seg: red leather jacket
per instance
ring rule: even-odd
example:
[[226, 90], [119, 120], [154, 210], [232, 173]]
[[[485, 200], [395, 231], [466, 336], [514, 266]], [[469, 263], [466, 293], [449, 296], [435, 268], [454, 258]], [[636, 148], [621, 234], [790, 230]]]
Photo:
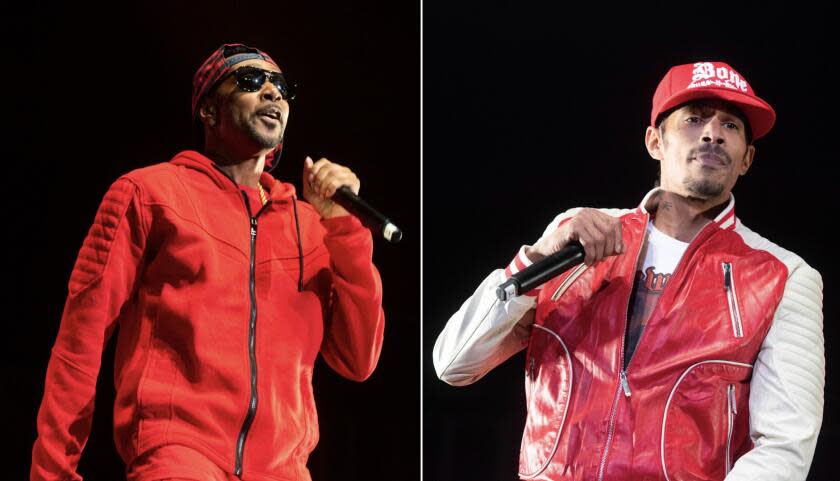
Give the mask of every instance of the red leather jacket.
[[627, 254], [611, 258], [588, 269], [584, 266], [545, 284], [538, 296], [536, 318], [526, 358], [529, 413], [522, 442], [520, 473], [523, 478], [568, 479], [626, 479], [629, 471], [639, 480], [662, 479], [663, 470], [670, 479], [722, 479], [734, 460], [751, 447], [748, 434], [748, 401], [751, 366], [766, 335], [783, 291], [788, 269], [768, 253], [748, 247], [737, 233], [712, 223], [702, 230], [688, 247], [647, 324], [643, 336], [625, 372], [622, 365], [627, 309], [649, 216], [639, 211], [622, 217], [622, 235], [628, 247]]
[[[488, 297], [494, 287], [529, 261], [520, 253], [504, 275], [493, 274], [449, 321], [435, 345], [435, 365], [440, 378], [454, 385], [470, 384], [515, 352], [527, 346], [525, 381], [528, 413], [521, 446], [519, 475], [523, 479], [558, 480], [720, 480], [730, 474], [732, 479], [775, 479], [761, 468], [782, 479], [805, 479], [822, 416], [822, 393], [821, 282], [818, 274], [799, 258], [747, 230], [734, 216], [734, 199], [721, 215], [696, 236], [682, 257], [647, 324], [626, 371], [622, 365], [627, 312], [649, 215], [645, 208], [608, 212], [621, 219], [626, 252], [589, 267], [582, 265], [544, 284], [529, 301], [527, 294], [502, 304]], [[761, 445], [752, 459], [733, 469], [733, 464], [755, 445]], [[793, 347], [777, 341], [781, 331], [789, 340], [801, 336]], [[572, 216], [573, 211], [558, 217], [547, 233]], [[536, 306], [532, 326], [525, 312]], [[752, 372], [761, 352], [761, 372]], [[767, 335], [774, 323], [779, 333]]]
[[[33, 448], [31, 480], [81, 480], [75, 469], [89, 433], [102, 350], [116, 325], [120, 325], [115, 364], [114, 436], [119, 454], [126, 463], [160, 445], [179, 444], [196, 449], [227, 472], [239, 474], [243, 480], [310, 479], [305, 463], [318, 438], [318, 425], [311, 384], [313, 364], [319, 351], [327, 363], [345, 377], [361, 381], [372, 373], [380, 353], [384, 323], [380, 277], [372, 262], [372, 234], [351, 216], [322, 220], [311, 206], [294, 198], [294, 188], [264, 173], [260, 180], [272, 199], [259, 213], [250, 213], [238, 186], [201, 154], [189, 151], [178, 154], [171, 162], [136, 170], [120, 178], [109, 188], [81, 250], [69, 282], [69, 294], [47, 372], [45, 390], [37, 422], [39, 436]], [[197, 476], [189, 466], [171, 466], [155, 475], [161, 478]]]

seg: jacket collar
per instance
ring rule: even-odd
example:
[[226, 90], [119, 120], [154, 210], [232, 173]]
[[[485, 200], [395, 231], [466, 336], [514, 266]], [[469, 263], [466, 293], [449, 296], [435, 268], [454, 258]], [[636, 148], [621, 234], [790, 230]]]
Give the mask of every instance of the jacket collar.
[[[228, 191], [238, 190], [235, 182], [222, 171], [218, 167], [213, 161], [204, 155], [196, 151], [190, 150], [179, 152], [171, 161], [173, 164], [196, 170], [206, 174], [220, 189]], [[274, 202], [282, 202], [291, 200], [295, 195], [296, 191], [294, 185], [282, 182], [277, 180], [269, 173], [263, 172], [260, 178], [260, 184], [268, 191], [270, 199]]]
[[[713, 221], [719, 228], [726, 230], [734, 230], [737, 224], [737, 219], [735, 215], [735, 201], [734, 196], [730, 191], [730, 197], [727, 205], [723, 210]], [[662, 190], [660, 187], [656, 187], [647, 193], [638, 207], [637, 211], [643, 214], [649, 214], [656, 211], [659, 202], [660, 194]]]

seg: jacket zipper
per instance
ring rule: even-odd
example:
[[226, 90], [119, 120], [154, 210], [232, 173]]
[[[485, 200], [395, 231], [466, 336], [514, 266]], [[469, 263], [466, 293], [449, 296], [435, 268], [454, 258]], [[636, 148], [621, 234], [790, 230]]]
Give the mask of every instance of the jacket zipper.
[[734, 428], [734, 417], [737, 413], [737, 410], [735, 396], [735, 388], [734, 384], [729, 384], [727, 390], [728, 417], [727, 421], [728, 425], [726, 451], [726, 468], [725, 473], [728, 475], [731, 470], [732, 465], [731, 460], [731, 445]]
[[269, 204], [265, 204], [255, 215], [251, 214], [248, 197], [242, 192], [246, 210], [250, 221], [250, 251], [249, 274], [249, 288], [251, 307], [250, 312], [248, 341], [250, 376], [250, 395], [247, 413], [238, 436], [236, 445], [234, 475], [241, 477], [243, 468], [243, 456], [246, 437], [254, 418], [258, 404], [257, 385], [257, 371], [255, 347], [256, 337], [257, 304], [255, 288], [255, 254], [258, 222], [257, 218]]
[[625, 397], [630, 397], [631, 393], [628, 381], [627, 380], [626, 370], [622, 370], [620, 373], [620, 382], [622, 387], [624, 391]]
[[[605, 446], [598, 473], [598, 481], [602, 481], [606, 462], [615, 428], [615, 421], [620, 393], [623, 389], [625, 397], [629, 398], [632, 394], [627, 376], [628, 370], [649, 328], [644, 328], [636, 345], [634, 354], [624, 367], [623, 365], [627, 326], [629, 321], [629, 306], [634, 287], [631, 285], [625, 310], [625, 327], [622, 332], [622, 338], [619, 359], [624, 368], [619, 372], [619, 386], [616, 393], [610, 417], [607, 440]], [[689, 245], [674, 270], [668, 285], [671, 285], [685, 263], [688, 254], [694, 255]], [[636, 255], [636, 261], [633, 268], [634, 272], [639, 263], [642, 248], [647, 239], [647, 225], [650, 220], [650, 215], [646, 214], [645, 233]], [[652, 319], [665, 292], [659, 296], [648, 320]], [[692, 243], [702, 236], [708, 225], [696, 234]]]
[[731, 263], [725, 262], [722, 264], [724, 276], [724, 287], [726, 292], [733, 330], [734, 336], [737, 338], [743, 337], [743, 332], [741, 319], [737, 302], [737, 297], [735, 291], [733, 272]]
[[[631, 298], [633, 294], [633, 286], [631, 285], [626, 304], [625, 313], [625, 327], [622, 331], [622, 337], [619, 356], [623, 368], [619, 375], [620, 387], [617, 387], [614, 401], [611, 410], [608, 430], [608, 434], [598, 472], [598, 481], [602, 481], [606, 462], [615, 429], [615, 419], [622, 388], [627, 398], [631, 395], [629, 384], [626, 378], [626, 368], [623, 364], [626, 336], [626, 327], [628, 323], [628, 314]], [[647, 225], [650, 219], [650, 214], [645, 214], [645, 229], [642, 240], [637, 249], [635, 262], [633, 266], [633, 274], [638, 265], [642, 249], [647, 238]]]

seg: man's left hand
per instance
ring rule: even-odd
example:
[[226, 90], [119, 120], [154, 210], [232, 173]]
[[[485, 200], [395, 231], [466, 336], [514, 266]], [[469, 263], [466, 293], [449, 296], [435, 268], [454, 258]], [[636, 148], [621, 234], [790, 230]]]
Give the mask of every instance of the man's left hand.
[[303, 174], [303, 195], [306, 201], [312, 205], [324, 219], [346, 215], [350, 213], [331, 199], [339, 187], [346, 185], [357, 195], [360, 188], [360, 179], [348, 168], [330, 161], [324, 157], [315, 162], [308, 155], [305, 160]]

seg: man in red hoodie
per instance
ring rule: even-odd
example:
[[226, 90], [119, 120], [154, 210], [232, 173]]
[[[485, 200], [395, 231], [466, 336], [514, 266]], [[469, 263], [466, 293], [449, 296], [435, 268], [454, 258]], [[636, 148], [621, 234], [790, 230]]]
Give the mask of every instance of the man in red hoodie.
[[122, 176], [108, 190], [80, 252], [69, 282], [69, 293], [47, 371], [44, 395], [38, 417], [30, 480], [82, 480], [76, 468], [89, 434], [102, 352], [115, 326], [120, 325], [115, 364], [116, 403], [114, 410], [115, 441], [130, 481], [180, 479], [265, 481], [310, 479], [305, 463], [319, 436], [311, 384], [313, 364], [318, 353], [341, 375], [361, 382], [373, 372], [380, 354], [384, 322], [380, 276], [372, 263], [372, 234], [330, 198], [342, 184], [358, 193], [360, 181], [350, 169], [323, 159], [306, 158], [303, 167], [304, 202], [297, 200], [294, 186], [276, 180], [263, 169], [279, 157], [293, 93], [276, 63], [260, 50], [240, 44], [226, 44], [214, 52], [196, 72], [193, 83], [192, 116], [201, 122], [205, 136], [205, 152], [181, 151], [170, 162], [139, 169]]

